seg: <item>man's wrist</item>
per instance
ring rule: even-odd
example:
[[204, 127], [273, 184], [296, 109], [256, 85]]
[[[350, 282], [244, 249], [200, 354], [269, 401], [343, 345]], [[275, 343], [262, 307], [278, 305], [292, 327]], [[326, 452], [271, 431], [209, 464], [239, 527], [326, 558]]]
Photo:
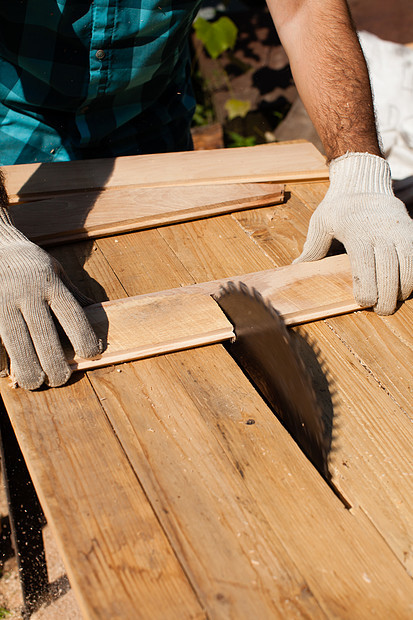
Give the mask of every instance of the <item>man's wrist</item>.
[[341, 193], [345, 192], [371, 194], [382, 194], [393, 195], [391, 172], [388, 162], [382, 157], [366, 152], [349, 152], [331, 161], [329, 167], [330, 183], [330, 187], [334, 192]]

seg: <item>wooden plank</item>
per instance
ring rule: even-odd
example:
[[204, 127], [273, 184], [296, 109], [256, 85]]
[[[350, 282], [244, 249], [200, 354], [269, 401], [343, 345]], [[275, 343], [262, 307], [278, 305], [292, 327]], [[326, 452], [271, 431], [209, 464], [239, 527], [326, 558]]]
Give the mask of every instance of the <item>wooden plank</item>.
[[91, 299], [91, 303], [105, 301], [109, 299], [116, 299], [125, 297], [127, 292], [117, 279], [113, 277], [113, 271], [100, 249], [98, 243], [94, 241], [84, 241], [73, 244], [48, 248], [48, 252], [58, 260], [72, 281], [77, 283], [76, 284], [83, 294], [87, 296]]
[[263, 182], [270, 181], [280, 183], [290, 181], [326, 179], [328, 175], [325, 159], [313, 145], [304, 141], [295, 143], [275, 143], [250, 147], [121, 157], [90, 160], [36, 164], [25, 164], [3, 167], [6, 177], [6, 185], [12, 202], [32, 197], [71, 191], [80, 191], [114, 187], [161, 187], [177, 185], [194, 185]]
[[[351, 618], [356, 608], [358, 617], [408, 617], [413, 607], [413, 591], [410, 579], [381, 536], [368, 520], [346, 511], [262, 401], [236, 365], [221, 347], [208, 347], [138, 362], [123, 367], [120, 375], [113, 369], [92, 372], [91, 379], [145, 489], [158, 511], [158, 516], [179, 554], [181, 562], [194, 576], [205, 606], [214, 605], [217, 580], [222, 600], [227, 604], [224, 617], [250, 618], [254, 611], [247, 604], [258, 599], [255, 616], [274, 617], [262, 611], [268, 596], [268, 572], [273, 578], [271, 593], [284, 618], [298, 612], [308, 596], [314, 597], [328, 617]], [[281, 569], [287, 558], [291, 558], [303, 577], [301, 595], [289, 598]], [[250, 567], [246, 568], [238, 553], [230, 552], [236, 534], [244, 555], [250, 554]], [[288, 611], [282, 606], [287, 595], [293, 607]], [[229, 482], [232, 488], [228, 499], [226, 486]], [[289, 586], [296, 589], [295, 578]], [[268, 542], [262, 545], [261, 535]]]
[[387, 317], [380, 317], [373, 312], [357, 314], [357, 321], [346, 316], [339, 319], [329, 319], [327, 325], [348, 348], [364, 367], [369, 369], [370, 373], [407, 416], [413, 421], [413, 387], [412, 383], [413, 349], [412, 327], [413, 323], [413, 300], [411, 299], [403, 303], [396, 313]]
[[248, 208], [280, 203], [283, 199], [283, 186], [271, 183], [253, 183], [210, 186], [159, 188], [136, 188], [132, 186], [125, 189], [114, 189], [109, 191], [72, 193], [49, 199], [11, 205], [10, 210], [14, 224], [33, 241], [39, 244], [47, 245], [87, 238], [94, 238], [184, 221], [197, 219]]
[[[172, 287], [181, 287], [195, 283], [194, 279], [161, 235], [159, 229], [141, 230], [138, 235], [126, 233], [117, 237], [110, 237], [99, 239], [96, 243], [102, 255], [110, 266], [112, 273], [122, 285], [129, 295], [135, 295], [159, 291]], [[125, 295], [118, 295], [118, 299]]]
[[105, 304], [95, 304], [86, 309], [87, 315], [96, 333], [102, 340], [106, 349], [97, 360], [84, 360], [77, 358], [71, 362], [74, 369], [84, 369], [117, 363], [227, 340], [234, 336], [233, 327], [211, 296], [199, 294], [193, 295], [162, 295], [127, 298]]
[[[311, 339], [319, 351], [331, 390], [334, 394], [332, 403], [327, 392], [318, 390], [318, 394], [328, 396], [324, 406], [326, 417], [330, 417], [332, 404], [334, 408], [333, 420], [335, 431], [329, 467], [333, 483], [354, 509], [366, 513], [377, 530], [409, 573], [413, 577], [413, 465], [412, 449], [413, 439], [411, 384], [413, 357], [413, 340], [405, 344], [390, 336], [384, 321], [370, 313], [361, 313], [350, 322], [348, 318], [331, 320], [327, 324], [317, 323], [301, 328]], [[404, 304], [412, 317], [413, 304], [411, 300]], [[411, 395], [407, 411], [402, 406]], [[387, 380], [391, 375], [393, 382]]]
[[99, 620], [106, 618], [121, 620], [140, 618], [168, 619], [185, 618], [203, 618], [204, 614], [184, 573], [138, 482], [126, 456], [87, 379], [78, 377], [76, 382], [57, 389], [43, 390], [29, 393], [24, 390], [11, 390], [7, 385], [7, 380], [0, 380], [1, 392], [49, 524], [57, 542], [73, 588], [85, 619]]
[[[106, 349], [99, 357], [92, 360], [84, 360], [76, 357], [71, 362], [74, 369], [94, 368], [118, 362], [131, 360], [199, 345], [225, 341], [233, 337], [232, 327], [210, 295], [218, 292], [222, 284], [226, 284], [228, 278], [149, 294], [95, 304], [86, 308], [85, 312], [96, 332], [106, 345]], [[233, 282], [241, 281], [258, 290], [282, 315], [287, 325], [294, 325], [324, 317], [361, 309], [353, 298], [349, 263], [346, 254], [313, 262], [234, 277]]]
[[[112, 369], [89, 373], [90, 379], [128, 454], [135, 470], [186, 572], [191, 575], [195, 590], [209, 618], [227, 618], [248, 619], [254, 616], [261, 618], [319, 618], [324, 616], [306, 582], [286, 552], [282, 542], [260, 510], [259, 504], [246, 491], [242, 478], [229, 461], [220, 443], [212, 436], [199, 413], [199, 404], [182, 384], [179, 374], [174, 376], [166, 357], [152, 364], [123, 365], [121, 374]], [[223, 400], [215, 402], [211, 415], [228, 413], [227, 403]], [[242, 402], [234, 391], [233, 402]], [[209, 355], [204, 348], [200, 355]], [[153, 381], [146, 380], [153, 372]], [[203, 389], [208, 389], [208, 383], [204, 383]]]
[[298, 198], [313, 212], [318, 205], [324, 198], [329, 186], [329, 182], [323, 181], [325, 182], [305, 183], [289, 183], [287, 190], [291, 192], [293, 196]]
[[286, 195], [287, 201], [282, 205], [278, 205], [276, 209], [272, 207], [267, 207], [259, 210], [253, 209], [242, 212], [234, 213], [233, 216], [248, 236], [261, 248], [277, 267], [290, 264], [293, 258], [299, 256], [308, 230], [308, 225], [311, 215], [309, 208], [298, 198], [287, 190]]
[[182, 263], [188, 269], [196, 282], [225, 278], [229, 274], [234, 275], [257, 271], [274, 267], [273, 261], [247, 236], [237, 223], [230, 215], [187, 223], [160, 229], [159, 233]]

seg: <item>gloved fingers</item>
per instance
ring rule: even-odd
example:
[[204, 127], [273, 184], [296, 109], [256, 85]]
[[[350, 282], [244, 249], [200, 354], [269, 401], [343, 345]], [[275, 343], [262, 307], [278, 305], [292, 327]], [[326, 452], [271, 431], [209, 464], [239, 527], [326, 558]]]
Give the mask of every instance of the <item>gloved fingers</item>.
[[49, 307], [45, 301], [39, 300], [38, 302], [25, 307], [22, 309], [25, 321], [30, 332], [33, 344], [37, 354], [40, 363], [46, 376], [45, 381], [49, 386], [54, 387], [60, 386], [67, 382], [71, 374], [70, 366], [66, 360], [58, 334], [51, 315]]
[[0, 338], [0, 377], [4, 377], [8, 376], [9, 372], [9, 363], [7, 353]]
[[0, 333], [2, 341], [10, 359], [10, 374], [15, 382], [23, 388], [33, 390], [41, 386], [44, 381], [45, 376], [34, 348], [29, 330], [21, 313], [17, 308], [10, 308], [4, 307], [0, 309]]
[[396, 308], [399, 291], [399, 261], [395, 246], [378, 245], [375, 249], [376, 267], [377, 289], [378, 293], [377, 300], [374, 310], [380, 315], [388, 315], [393, 313]]
[[311, 218], [306, 240], [301, 255], [292, 262], [297, 263], [307, 261], [314, 261], [325, 257], [330, 248], [334, 235], [325, 228], [322, 224], [316, 213]]
[[69, 339], [77, 355], [83, 358], [92, 358], [101, 353], [102, 347], [101, 342], [97, 337], [80, 305], [68, 289], [58, 280], [53, 296], [50, 300], [50, 306], [52, 310]]
[[346, 248], [351, 265], [353, 282], [353, 292], [356, 302], [363, 307], [371, 307], [375, 305], [378, 297], [376, 274], [376, 262], [374, 250], [372, 246], [368, 244], [359, 244], [353, 243], [351, 244], [346, 244]]
[[397, 246], [397, 250], [399, 263], [400, 279], [400, 283], [399, 300], [405, 300], [410, 296], [413, 290], [413, 244], [407, 242], [406, 244]]
[[64, 285], [72, 294], [81, 306], [84, 307], [95, 303], [94, 300], [83, 294], [72, 282], [66, 273], [62, 266], [57, 260], [52, 257], [53, 264], [55, 272]]

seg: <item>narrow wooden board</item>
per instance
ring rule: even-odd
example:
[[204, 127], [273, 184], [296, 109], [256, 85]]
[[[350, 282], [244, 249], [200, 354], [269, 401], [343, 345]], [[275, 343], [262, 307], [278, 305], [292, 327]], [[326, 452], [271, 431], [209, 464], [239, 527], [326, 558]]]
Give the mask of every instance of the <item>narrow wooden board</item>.
[[324, 179], [328, 178], [328, 171], [324, 158], [312, 144], [304, 141], [295, 143], [275, 143], [250, 147], [121, 157], [79, 161], [36, 164], [25, 164], [3, 167], [6, 177], [6, 184], [11, 202], [70, 191], [82, 191], [113, 187], [159, 187], [182, 185], [194, 185], [263, 182], [278, 182]]
[[94, 238], [189, 220], [193, 220], [250, 208], [280, 203], [283, 199], [283, 185], [271, 183], [248, 183], [210, 186], [189, 186], [151, 189], [130, 187], [99, 192], [70, 193], [49, 199], [11, 205], [10, 210], [13, 221], [17, 228], [33, 241], [42, 245], [55, 244], [87, 238]]
[[159, 229], [159, 233], [180, 261], [189, 271], [195, 282], [202, 282], [224, 278], [228, 275], [240, 275], [253, 271], [258, 271], [274, 268], [274, 263], [244, 232], [231, 215], [225, 215], [220, 217], [185, 223]]
[[292, 259], [300, 255], [302, 246], [306, 236], [311, 213], [307, 206], [294, 195], [290, 196], [288, 190], [286, 194], [287, 200], [283, 205], [277, 205], [277, 208], [265, 207], [259, 210], [255, 209], [235, 213], [231, 216], [236, 220], [242, 229], [257, 246], [273, 261], [274, 265], [278, 267], [291, 264]]
[[[152, 503], [186, 570], [192, 573], [210, 617], [220, 617], [210, 612], [210, 604], [216, 609], [216, 582], [227, 607], [225, 617], [250, 618], [254, 613], [247, 602], [256, 601], [256, 616], [274, 617], [265, 612], [270, 588], [275, 605], [285, 617], [294, 617], [315, 599], [327, 617], [351, 618], [355, 608], [359, 617], [408, 617], [413, 605], [413, 591], [411, 581], [374, 526], [361, 516], [357, 518], [347, 511], [310, 464], [222, 347], [207, 347], [133, 363], [123, 368], [119, 377], [114, 368], [91, 373], [91, 380], [113, 425]], [[285, 609], [286, 586], [282, 572], [289, 557], [303, 576], [301, 594], [289, 600], [291, 608]], [[293, 571], [289, 587], [297, 588]], [[250, 566], [245, 567], [245, 558], [248, 553]], [[237, 551], [236, 538], [244, 558]]]
[[403, 303], [394, 315], [380, 317], [375, 313], [363, 313], [357, 316], [357, 321], [349, 320], [351, 317], [330, 318], [327, 323], [330, 328], [355, 356], [363, 367], [368, 368], [371, 374], [386, 392], [390, 394], [393, 400], [410, 420], [413, 421], [413, 380], [412, 376], [413, 360], [413, 336], [412, 332], [413, 318], [413, 299], [409, 299]]
[[56, 540], [83, 616], [86, 620], [151, 618], [158, 620], [183, 618], [187, 620], [204, 617], [204, 613], [137, 479], [135, 474], [86, 377], [79, 377], [75, 382], [58, 389], [43, 390], [30, 393], [24, 390], [9, 390], [6, 379], [0, 380], [0, 388], [5, 404], [49, 524]]
[[81, 360], [77, 358], [71, 363], [75, 369], [91, 368], [160, 354], [227, 340], [233, 337], [233, 327], [212, 297], [198, 293], [194, 295], [161, 295], [133, 297], [101, 304], [95, 304], [86, 309], [87, 315], [96, 333], [102, 340], [106, 349], [97, 360]]
[[[85, 311], [92, 325], [107, 347], [100, 357], [89, 361], [77, 358], [72, 361], [73, 369], [93, 368], [118, 362], [131, 360], [205, 344], [224, 341], [233, 337], [233, 329], [214, 300], [209, 296], [218, 292], [221, 286], [227, 283], [228, 278], [139, 296], [91, 305]], [[234, 277], [233, 282], [241, 281], [258, 290], [282, 315], [287, 325], [293, 325], [325, 317], [360, 309], [353, 296], [348, 256], [342, 255], [310, 263], [291, 265], [287, 267]]]
[[[329, 469], [332, 476], [332, 483], [353, 507], [366, 513], [375, 527], [410, 575], [413, 576], [413, 439], [412, 398], [407, 411], [402, 408], [411, 392], [408, 387], [412, 377], [411, 370], [413, 362], [413, 340], [410, 336], [410, 346], [389, 335], [383, 320], [373, 314], [364, 313], [351, 321], [346, 317], [329, 320], [327, 324], [317, 323], [301, 328], [311, 339], [318, 351], [333, 394], [335, 438], [333, 442]], [[413, 305], [412, 299], [403, 305], [412, 317]], [[323, 391], [317, 390], [318, 395], [323, 395]], [[328, 402], [324, 412], [328, 414]]]

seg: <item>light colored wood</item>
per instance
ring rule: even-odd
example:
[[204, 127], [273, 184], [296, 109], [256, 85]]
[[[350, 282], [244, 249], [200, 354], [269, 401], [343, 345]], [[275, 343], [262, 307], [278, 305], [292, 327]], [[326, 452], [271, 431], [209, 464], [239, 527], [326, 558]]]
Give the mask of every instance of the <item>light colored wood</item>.
[[413, 300], [411, 299], [403, 303], [396, 313], [390, 316], [380, 317], [373, 312], [357, 314], [357, 320], [344, 317], [340, 319], [329, 319], [328, 324], [337, 336], [353, 353], [364, 367], [368, 368], [372, 375], [376, 380], [406, 415], [413, 421], [413, 396], [412, 379], [413, 357], [413, 338], [412, 334], [413, 316]]
[[[324, 404], [326, 419], [334, 410], [336, 423], [335, 438], [331, 459], [332, 483], [354, 508], [365, 512], [410, 574], [413, 575], [413, 525], [410, 507], [413, 501], [413, 493], [410, 473], [413, 465], [411, 453], [412, 438], [412, 396], [409, 387], [412, 378], [413, 350], [411, 327], [413, 318], [411, 301], [407, 301], [393, 316], [381, 318], [372, 312], [327, 319], [328, 328], [317, 323], [305, 326], [304, 331], [321, 349], [322, 357], [326, 362], [324, 369], [331, 381], [332, 400], [324, 382], [317, 385], [317, 394], [326, 396]], [[234, 215], [246, 230], [274, 261], [288, 259], [304, 215], [307, 219], [325, 195], [328, 183], [286, 185], [286, 193], [292, 192], [292, 197], [270, 218], [271, 209], [253, 210]], [[298, 198], [309, 208], [307, 214], [297, 207], [286, 212], [290, 203]], [[284, 229], [287, 237], [286, 256], [282, 242]], [[307, 359], [306, 366], [310, 368], [314, 361]], [[301, 238], [301, 244], [305, 238], [305, 233]]]
[[194, 185], [261, 182], [270, 181], [280, 183], [291, 181], [324, 179], [328, 177], [328, 170], [325, 164], [325, 159], [313, 145], [307, 142], [269, 144], [250, 147], [148, 155], [142, 155], [79, 161], [36, 164], [26, 164], [2, 167], [6, 177], [6, 184], [11, 202], [36, 196], [47, 197], [48, 193], [58, 193], [72, 191], [81, 191], [113, 187], [159, 187], [182, 185]]
[[[262, 514], [259, 505], [246, 490], [242, 478], [229, 460], [220, 442], [210, 433], [201, 416], [199, 399], [210, 384], [204, 382], [198, 393], [187, 390], [181, 379], [181, 373], [192, 373], [186, 351], [170, 365], [169, 357], [122, 366], [122, 373], [110, 368], [89, 374], [91, 381], [153, 506], [186, 572], [192, 576], [194, 587], [209, 618], [234, 618], [248, 620], [252, 617], [267, 618], [320, 618], [324, 616], [307, 584], [285, 550], [283, 542]], [[228, 415], [228, 398], [214, 402], [211, 416]], [[245, 391], [246, 379], [235, 386], [230, 400], [243, 406], [238, 387]], [[200, 352], [210, 370], [218, 372], [223, 368], [211, 368], [207, 347]], [[174, 374], [173, 367], [181, 361], [184, 365], [181, 372]], [[250, 408], [251, 416], [256, 410]]]
[[[329, 468], [333, 484], [354, 508], [365, 513], [412, 577], [413, 575], [413, 433], [412, 398], [407, 406], [408, 410], [402, 410], [410, 391], [407, 387], [412, 378], [413, 352], [413, 339], [405, 345], [389, 334], [384, 321], [379, 317], [362, 313], [349, 322], [348, 318], [329, 320], [328, 324], [316, 323], [301, 329], [309, 335], [325, 361], [324, 371], [328, 374], [330, 389], [334, 394], [335, 430]], [[412, 317], [413, 302], [404, 304]]]
[[[127, 292], [127, 295], [135, 295], [159, 291], [173, 287], [185, 286], [196, 282], [186, 268], [161, 236], [159, 229], [142, 230], [136, 235], [127, 233], [118, 237], [110, 237], [99, 239], [96, 243], [102, 255], [111, 268], [113, 273]], [[125, 295], [117, 295], [117, 300]]]
[[[379, 423], [372, 429], [363, 416], [363, 395], [373, 389], [375, 399], [378, 388], [383, 392], [379, 403], [386, 412], [390, 401], [393, 415], [403, 413], [394, 399], [380, 388], [380, 374], [370, 374], [356, 354], [351, 358], [344, 354], [345, 400], [334, 401], [337, 418], [347, 424], [347, 415], [353, 419], [344, 434], [346, 441], [333, 465], [344, 470], [347, 450], [359, 461], [360, 482], [352, 478], [343, 485], [347, 494], [355, 488], [353, 509], [347, 512], [286, 434], [245, 379], [239, 380], [240, 371], [219, 346], [200, 348], [88, 373], [112, 423], [117, 425], [132, 465], [194, 589], [200, 595], [205, 583], [205, 597], [217, 612], [209, 616], [226, 618], [251, 588], [254, 600], [261, 599], [256, 616], [275, 599], [288, 618], [290, 609], [314, 618], [318, 602], [326, 616], [352, 619], [356, 608], [358, 618], [409, 618], [412, 611], [412, 584], [382, 533], [377, 528], [379, 516], [372, 518], [359, 494], [363, 481], [375, 499], [386, 496], [386, 475], [393, 479], [396, 469], [383, 465], [378, 476], [363, 464], [376, 449], [376, 463], [380, 460]], [[142, 231], [138, 234], [99, 240], [93, 245], [99, 249], [86, 258], [90, 276], [98, 279], [114, 296], [119, 291], [147, 292], [188, 283], [204, 273], [216, 273], [226, 278], [243, 273], [231, 259], [240, 259], [243, 271], [248, 262], [248, 249], [254, 244], [253, 260], [271, 265], [288, 260], [288, 242], [283, 243], [279, 258], [271, 241], [273, 223], [265, 231], [266, 250], [260, 248], [260, 236], [251, 233], [230, 215], [222, 226], [214, 224], [214, 236], [201, 223], [175, 225], [185, 233], [181, 247], [178, 233], [162, 235], [158, 230]], [[57, 399], [50, 424], [51, 408], [33, 409], [33, 401], [25, 401], [27, 426], [21, 432], [34, 434], [31, 440], [49, 448], [43, 437], [53, 423], [60, 443], [74, 436], [60, 433]], [[346, 256], [320, 261], [325, 279], [319, 291], [295, 281], [298, 296], [319, 295], [334, 278], [334, 260], [343, 261], [347, 290], [351, 292], [351, 276]], [[62, 487], [67, 497], [78, 488], [67, 484], [67, 471], [58, 469], [59, 486], [45, 486], [46, 493], [56, 503]], [[337, 347], [334, 372], [339, 384], [342, 338], [328, 327], [332, 337], [322, 347], [328, 354]], [[409, 331], [408, 316], [400, 325], [391, 327], [394, 337], [407, 339]], [[352, 452], [352, 438], [365, 431], [360, 453]], [[72, 384], [73, 395], [62, 403], [75, 409], [78, 382]], [[268, 568], [278, 569], [277, 578], [269, 595]], [[351, 367], [362, 388], [352, 397]], [[77, 560], [70, 547], [78, 542], [73, 535], [61, 543], [69, 546], [70, 561]], [[243, 527], [237, 547], [232, 522]], [[328, 301], [332, 303], [342, 286], [342, 282], [330, 291]], [[91, 477], [100, 466], [111, 469], [113, 460], [92, 466]], [[283, 287], [294, 281], [285, 267]], [[302, 239], [301, 224], [294, 222], [298, 241]], [[209, 244], [215, 235], [218, 250], [214, 255]], [[240, 253], [230, 248], [239, 242], [245, 249]], [[212, 566], [203, 562], [202, 545]], [[298, 569], [288, 578], [290, 562]], [[46, 426], [41, 426], [41, 415], [49, 416]], [[155, 593], [159, 605], [164, 609], [162, 595]], [[87, 527], [85, 511], [79, 527]], [[397, 438], [393, 436], [384, 446], [393, 442], [397, 450]], [[399, 524], [391, 530], [394, 537], [401, 529]], [[308, 268], [312, 264], [301, 264], [301, 275]], [[281, 216], [294, 218], [295, 209]], [[263, 277], [262, 290], [271, 288]], [[397, 520], [397, 508], [388, 512]], [[268, 549], [257, 544], [269, 540]], [[241, 231], [250, 242], [240, 241]], [[373, 413], [369, 396], [368, 417]], [[221, 517], [212, 527], [214, 514]], [[109, 521], [115, 535], [117, 524]], [[106, 571], [104, 557], [99, 569]], [[403, 436], [402, 456], [407, 447]], [[308, 217], [304, 207], [299, 217]], [[389, 502], [398, 497], [391, 491]], [[223, 579], [230, 573], [236, 580]], [[187, 537], [185, 524], [191, 521]], [[380, 334], [368, 332], [372, 339]], [[73, 416], [67, 423], [77, 424]], [[246, 582], [252, 575], [256, 583]], [[256, 424], [245, 424], [253, 418]], [[112, 495], [110, 487], [105, 500]], [[378, 502], [379, 514], [383, 504]]]
[[227, 340], [234, 336], [233, 327], [212, 297], [200, 294], [192, 295], [158, 295], [127, 298], [113, 302], [93, 305], [87, 309], [86, 313], [98, 337], [102, 339], [106, 349], [103, 354], [94, 360], [84, 360], [77, 358], [71, 362], [74, 369], [86, 369], [160, 354]]
[[242, 212], [234, 213], [233, 216], [248, 236], [261, 248], [277, 267], [289, 265], [293, 258], [298, 257], [306, 237], [311, 212], [305, 204], [294, 195], [290, 196], [287, 189], [286, 195], [287, 199], [285, 203], [276, 207], [278, 208], [266, 207], [261, 210], [253, 209]]
[[324, 182], [306, 183], [295, 183], [297, 184], [290, 183], [288, 184], [287, 191], [291, 192], [293, 196], [297, 197], [300, 200], [313, 212], [325, 196], [329, 186], [329, 182], [325, 181]]
[[[96, 304], [86, 308], [85, 312], [97, 334], [108, 347], [98, 358], [91, 360], [76, 358], [71, 362], [74, 369], [88, 369], [119, 362], [132, 360], [182, 349], [231, 339], [234, 335], [232, 326], [210, 295], [219, 292], [221, 285], [226, 285], [228, 278], [159, 292]], [[342, 255], [313, 262], [234, 277], [233, 282], [241, 281], [260, 292], [282, 315], [287, 325], [294, 325], [324, 317], [361, 309], [352, 296], [351, 276], [347, 255]]]
[[14, 225], [33, 241], [39, 244], [47, 245], [87, 238], [94, 238], [189, 220], [207, 217], [244, 209], [279, 203], [283, 201], [283, 186], [271, 183], [253, 183], [209, 186], [158, 188], [138, 188], [114, 189], [109, 191], [72, 193], [49, 199], [11, 205], [10, 210]]
[[[362, 515], [356, 518], [341, 504], [258, 396], [235, 363], [221, 347], [208, 347], [138, 362], [123, 368], [120, 378], [113, 368], [92, 373], [91, 380], [116, 431], [152, 503], [158, 506], [158, 515], [184, 566], [189, 566], [207, 607], [215, 592], [214, 583], [219, 579], [219, 590], [227, 605], [224, 617], [274, 617], [264, 613], [269, 587], [276, 606], [284, 617], [293, 617], [314, 596], [327, 617], [352, 618], [356, 609], [358, 618], [381, 617], [407, 618], [412, 608], [413, 592], [411, 581], [374, 526]], [[295, 579], [285, 581], [282, 574], [286, 554], [300, 570], [303, 579], [301, 593], [291, 598], [285, 588], [296, 588]], [[237, 537], [244, 556], [249, 554], [249, 567], [235, 550]], [[306, 615], [317, 617], [315, 609]], [[286, 596], [291, 607], [286, 609]]]
[[[73, 282], [76, 282], [82, 293], [90, 298], [90, 303], [122, 298], [126, 297], [128, 292], [113, 275], [113, 271], [103, 254], [97, 242], [95, 241], [84, 241], [79, 243], [52, 247], [47, 249], [60, 263]], [[93, 277], [89, 274], [93, 272]]]
[[7, 379], [0, 380], [0, 387], [3, 398], [48, 521], [57, 542], [73, 588], [85, 619], [100, 620], [107, 617], [115, 620], [197, 618], [203, 618], [204, 614], [184, 573], [138, 481], [134, 472], [87, 379], [78, 377], [76, 382], [57, 389], [44, 390], [30, 393], [21, 389], [11, 390], [7, 385]]
[[225, 278], [228, 274], [239, 275], [253, 271], [257, 271], [274, 267], [273, 261], [250, 239], [246, 235], [230, 214], [222, 217], [196, 221], [159, 229], [159, 233], [182, 263], [189, 271], [196, 282]]

